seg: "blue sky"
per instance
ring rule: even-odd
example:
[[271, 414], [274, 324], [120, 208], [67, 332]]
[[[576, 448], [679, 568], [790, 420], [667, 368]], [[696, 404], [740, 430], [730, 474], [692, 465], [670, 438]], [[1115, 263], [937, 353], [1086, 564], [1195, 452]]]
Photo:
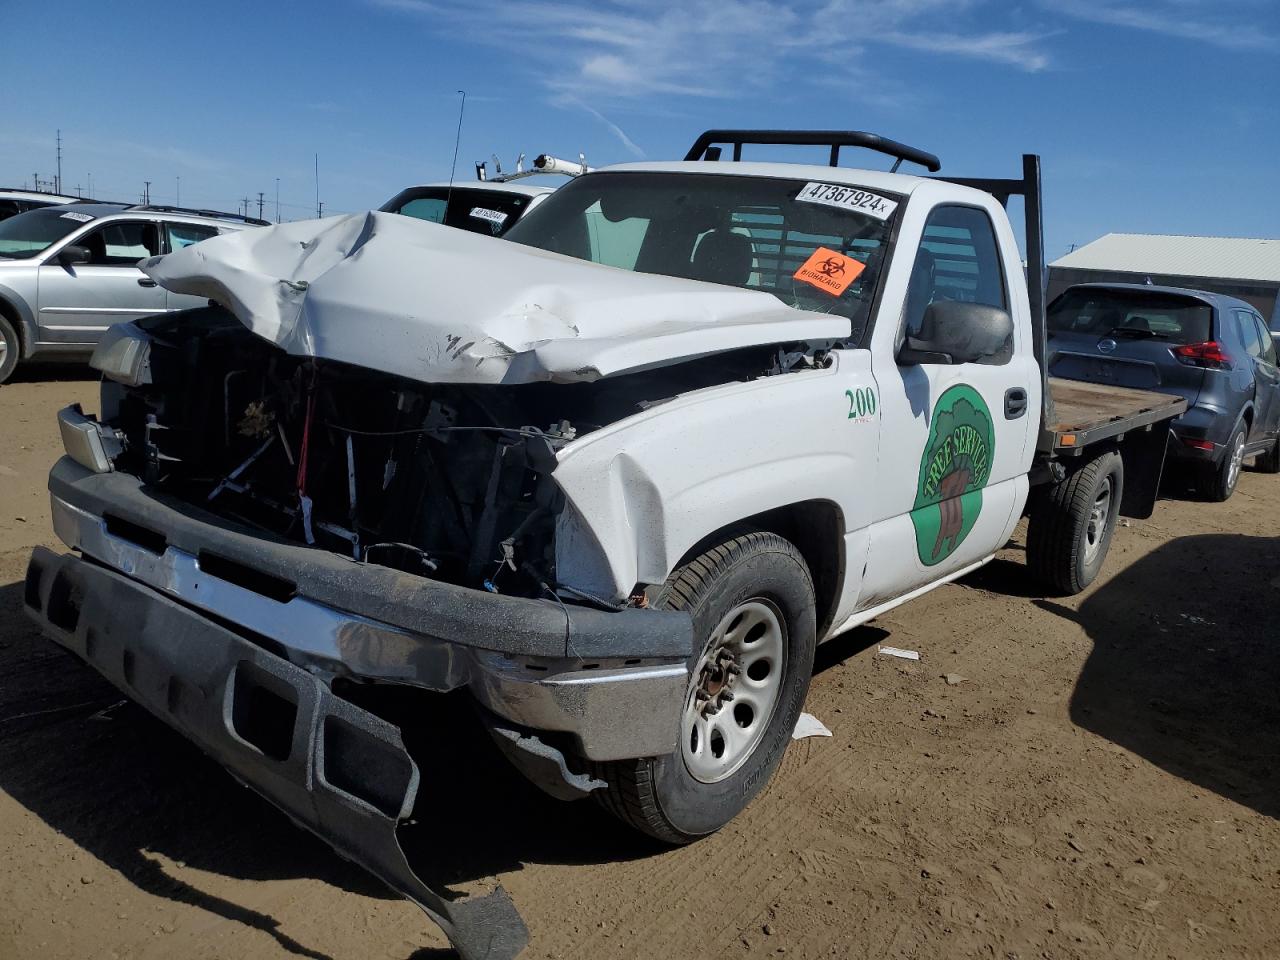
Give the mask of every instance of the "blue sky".
[[2, 22], [33, 42], [7, 45], [0, 69], [7, 107], [0, 143], [0, 183], [16, 185], [54, 172], [54, 130], [63, 130], [63, 187], [87, 186], [106, 199], [136, 199], [148, 179], [153, 200], [236, 209], [240, 198], [264, 191], [270, 216], [278, 177], [284, 218], [304, 218], [314, 209], [313, 155], [320, 154], [320, 192], [327, 213], [375, 207], [407, 184], [449, 177], [461, 88], [468, 93], [457, 175], [471, 178], [473, 162], [496, 152], [509, 167], [518, 152], [586, 153], [589, 164], [680, 158], [699, 131], [711, 126], [828, 127], [871, 130], [934, 151], [954, 176], [1014, 176], [1024, 150], [1044, 156], [1048, 250], [1052, 258], [1112, 230], [1280, 237], [1280, 0], [1040, 0], [1011, 4], [973, 0], [650, 0], [315, 0], [305, 3], [58, 3], [54, 36], [48, 9], [0, 0]]

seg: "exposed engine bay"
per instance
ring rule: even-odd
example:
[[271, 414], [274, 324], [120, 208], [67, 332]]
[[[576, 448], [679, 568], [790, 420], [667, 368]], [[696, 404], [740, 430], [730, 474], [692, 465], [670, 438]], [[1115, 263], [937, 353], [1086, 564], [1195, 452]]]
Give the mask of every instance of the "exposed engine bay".
[[106, 381], [104, 415], [124, 436], [116, 467], [203, 509], [280, 537], [432, 579], [511, 595], [551, 597], [606, 606], [613, 604], [557, 581], [553, 535], [564, 498], [553, 478], [557, 451], [576, 438], [678, 395], [702, 388], [810, 367], [822, 361], [809, 350], [760, 345], [628, 375], [572, 384], [426, 384], [338, 362], [294, 356], [249, 331], [228, 311], [214, 307], [139, 321], [151, 338], [149, 383], [129, 386]]

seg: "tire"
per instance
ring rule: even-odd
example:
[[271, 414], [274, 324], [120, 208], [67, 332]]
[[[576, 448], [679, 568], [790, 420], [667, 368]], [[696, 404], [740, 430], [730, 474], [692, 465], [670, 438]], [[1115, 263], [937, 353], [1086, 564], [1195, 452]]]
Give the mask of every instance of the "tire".
[[8, 380], [16, 368], [21, 354], [21, 343], [16, 331], [8, 319], [0, 313], [0, 385]]
[[1236, 425], [1226, 446], [1220, 464], [1206, 464], [1197, 476], [1197, 489], [1202, 498], [1211, 502], [1223, 502], [1229, 499], [1236, 489], [1243, 462], [1243, 453], [1246, 436], [1246, 426], [1241, 422]]
[[[673, 572], [652, 601], [659, 608], [689, 611], [693, 618], [696, 648], [690, 659], [690, 681], [681, 715], [680, 743], [670, 755], [597, 764], [596, 772], [609, 786], [593, 794], [617, 818], [638, 830], [669, 844], [685, 844], [716, 831], [741, 812], [772, 777], [789, 741], [809, 687], [816, 644], [815, 594], [809, 570], [795, 545], [772, 533], [748, 532], [715, 545]], [[719, 661], [708, 662], [709, 654], [723, 646], [735, 653], [738, 673], [719, 671]], [[717, 731], [722, 754], [715, 754]], [[720, 709], [707, 716], [708, 706]]]
[[1118, 452], [1110, 451], [1096, 457], [1061, 481], [1038, 491], [1030, 515], [1027, 546], [1028, 562], [1033, 575], [1045, 585], [1064, 595], [1073, 595], [1082, 591], [1095, 580], [1103, 565], [1115, 527], [1123, 492], [1123, 460]]
[[1255, 467], [1259, 472], [1271, 474], [1280, 474], [1280, 437], [1272, 445], [1269, 451], [1256, 458]]

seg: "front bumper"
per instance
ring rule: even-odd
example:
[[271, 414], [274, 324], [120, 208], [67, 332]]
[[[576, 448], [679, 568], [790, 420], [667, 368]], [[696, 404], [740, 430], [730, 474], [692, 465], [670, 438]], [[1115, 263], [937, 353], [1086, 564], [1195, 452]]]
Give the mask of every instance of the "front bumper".
[[487, 709], [523, 727], [569, 734], [584, 757], [600, 761], [667, 754], [675, 748], [693, 627], [687, 614], [646, 610], [607, 612], [551, 602], [501, 596], [432, 581], [290, 542], [274, 541], [156, 492], [128, 473], [95, 473], [65, 456], [52, 468], [50, 483], [54, 529], [65, 544], [184, 606], [192, 618], [234, 624], [283, 659], [325, 680], [338, 676], [445, 691], [465, 686]]
[[426, 886], [410, 867], [396, 837], [396, 826], [412, 811], [420, 776], [394, 725], [333, 695], [322, 680], [141, 584], [91, 562], [36, 548], [29, 565], [24, 596], [26, 609], [48, 635], [91, 665], [131, 698], [182, 733], [287, 815], [424, 909], [440, 925], [463, 960], [505, 960], [516, 956], [527, 943], [527, 930], [502, 888], [480, 897], [452, 900]]

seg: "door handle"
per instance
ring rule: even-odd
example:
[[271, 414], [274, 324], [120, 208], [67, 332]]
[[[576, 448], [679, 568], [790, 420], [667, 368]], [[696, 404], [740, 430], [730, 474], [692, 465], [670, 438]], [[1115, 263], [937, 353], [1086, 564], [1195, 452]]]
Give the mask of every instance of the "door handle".
[[139, 278], [137, 282], [139, 286], [144, 287], [153, 288], [157, 286], [157, 282], [155, 280], [148, 278]]
[[1011, 420], [1021, 417], [1026, 411], [1028, 407], [1028, 394], [1026, 389], [1019, 387], [1007, 389], [1004, 396], [1004, 406], [1005, 418]]

